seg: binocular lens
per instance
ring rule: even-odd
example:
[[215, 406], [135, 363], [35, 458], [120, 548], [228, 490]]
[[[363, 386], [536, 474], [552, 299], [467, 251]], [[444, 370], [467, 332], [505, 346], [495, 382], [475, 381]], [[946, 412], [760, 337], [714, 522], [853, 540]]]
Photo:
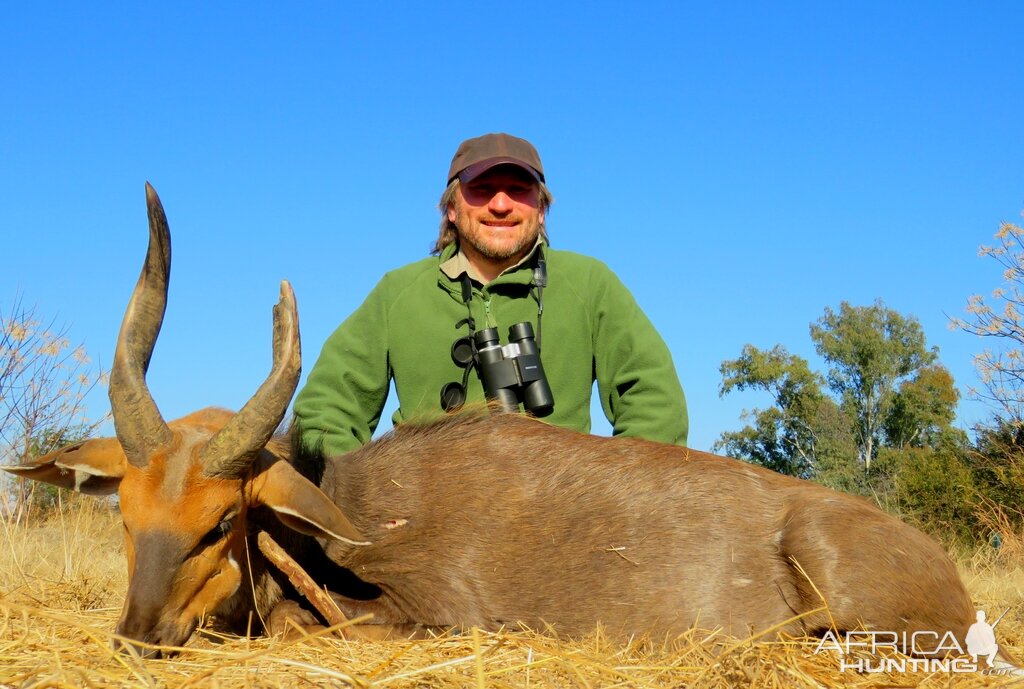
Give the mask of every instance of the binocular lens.
[[444, 411], [452, 411], [463, 406], [466, 400], [466, 393], [464, 388], [459, 382], [451, 382], [442, 387], [440, 395], [441, 406]]
[[451, 354], [454, 363], [463, 368], [469, 366], [473, 359], [473, 346], [469, 336], [465, 336], [456, 340], [452, 345]]

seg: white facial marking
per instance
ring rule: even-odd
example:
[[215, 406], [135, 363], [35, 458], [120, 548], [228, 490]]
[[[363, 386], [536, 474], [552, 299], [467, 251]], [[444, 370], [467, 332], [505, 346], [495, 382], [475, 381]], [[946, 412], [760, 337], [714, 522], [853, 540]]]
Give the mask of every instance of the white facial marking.
[[232, 596], [238, 589], [241, 583], [241, 569], [238, 563], [235, 559], [232, 553], [228, 553], [228, 560], [229, 564], [239, 575], [236, 579], [236, 583], [231, 592], [227, 595]]
[[205, 442], [212, 434], [205, 429], [185, 427], [179, 430], [180, 436], [177, 452], [168, 458], [162, 487], [166, 495], [174, 499], [180, 497], [184, 488], [186, 476], [192, 461], [190, 449]]

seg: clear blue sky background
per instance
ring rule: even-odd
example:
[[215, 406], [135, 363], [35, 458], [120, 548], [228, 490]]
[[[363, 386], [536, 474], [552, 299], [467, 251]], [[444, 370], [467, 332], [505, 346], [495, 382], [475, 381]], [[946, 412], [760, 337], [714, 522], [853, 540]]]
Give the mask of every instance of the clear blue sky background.
[[[238, 409], [262, 381], [270, 365], [270, 313], [280, 278], [292, 280], [299, 300], [307, 371], [330, 331], [356, 308], [385, 270], [424, 257], [437, 231], [436, 205], [452, 153], [461, 139], [489, 131], [507, 131], [531, 139], [540, 150], [556, 200], [548, 222], [553, 244], [604, 259], [626, 282], [670, 346], [691, 406], [691, 446], [707, 449], [723, 430], [739, 428], [741, 409], [765, 404], [756, 394], [718, 398], [719, 365], [749, 343], [765, 348], [780, 343], [817, 364], [807, 325], [843, 300], [866, 305], [877, 299], [918, 319], [963, 391], [977, 381], [970, 359], [984, 344], [946, 326], [972, 293], [989, 293], [1002, 279], [994, 262], [976, 256], [1004, 220], [1018, 221], [1023, 204], [1024, 5], [1016, 2], [658, 3], [430, 3], [4, 3], [0, 6], [0, 308], [8, 308], [15, 294], [71, 325], [71, 335], [105, 366], [111, 361], [117, 329], [146, 248], [144, 180], [155, 184], [169, 213], [175, 255], [168, 315], [150, 371], [150, 388], [168, 419], [212, 403]], [[988, 415], [983, 405], [965, 401], [959, 422], [966, 426]], [[93, 416], [107, 411], [105, 390], [89, 398]]]

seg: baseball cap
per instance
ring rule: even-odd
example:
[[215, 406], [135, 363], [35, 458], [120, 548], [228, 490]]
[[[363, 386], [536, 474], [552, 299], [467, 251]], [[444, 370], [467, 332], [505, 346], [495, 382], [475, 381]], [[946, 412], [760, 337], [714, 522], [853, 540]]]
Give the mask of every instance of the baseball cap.
[[524, 139], [503, 133], [491, 133], [465, 140], [460, 145], [453, 158], [448, 175], [448, 184], [458, 175], [461, 182], [466, 183], [493, 167], [502, 164], [514, 164], [526, 170], [540, 182], [544, 182], [544, 174], [539, 155], [533, 145]]

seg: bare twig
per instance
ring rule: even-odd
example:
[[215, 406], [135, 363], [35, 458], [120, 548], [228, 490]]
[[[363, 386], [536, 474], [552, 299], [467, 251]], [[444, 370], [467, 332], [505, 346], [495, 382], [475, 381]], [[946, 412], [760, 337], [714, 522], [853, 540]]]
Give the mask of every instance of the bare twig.
[[[345, 624], [349, 622], [326, 593], [320, 589], [304, 569], [273, 540], [267, 532], [261, 530], [257, 537], [258, 546], [261, 552], [277, 567], [284, 573], [299, 592], [307, 598], [310, 602], [332, 627]], [[342, 634], [346, 633], [341, 629]]]

